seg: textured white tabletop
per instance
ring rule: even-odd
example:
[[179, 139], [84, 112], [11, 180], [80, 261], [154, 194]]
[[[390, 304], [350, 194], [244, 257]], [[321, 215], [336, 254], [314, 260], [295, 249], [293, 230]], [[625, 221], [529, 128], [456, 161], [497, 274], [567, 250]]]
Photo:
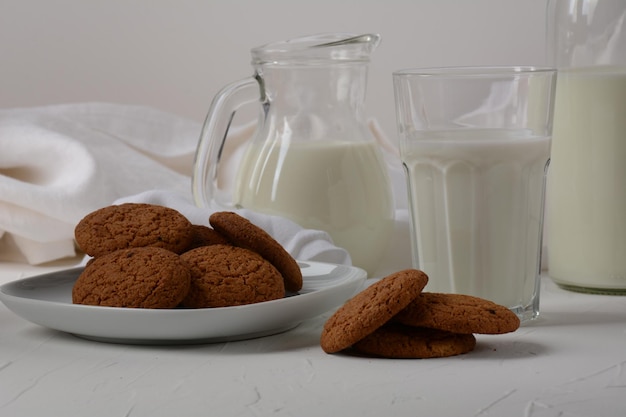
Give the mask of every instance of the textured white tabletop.
[[[0, 415], [4, 417], [65, 416], [151, 416], [429, 416], [518, 416], [549, 417], [564, 416], [617, 417], [626, 415], [626, 297], [589, 295], [563, 291], [543, 277], [540, 319], [511, 334], [496, 336], [477, 336], [477, 348], [469, 354], [449, 358], [421, 360], [389, 360], [325, 354], [319, 346], [319, 335], [328, 313], [303, 323], [289, 332], [254, 340], [204, 345], [170, 346], [141, 346], [110, 344], [89, 341], [32, 324], [17, 316], [0, 303]], [[0, 263], [0, 283], [39, 273], [43, 269]]]

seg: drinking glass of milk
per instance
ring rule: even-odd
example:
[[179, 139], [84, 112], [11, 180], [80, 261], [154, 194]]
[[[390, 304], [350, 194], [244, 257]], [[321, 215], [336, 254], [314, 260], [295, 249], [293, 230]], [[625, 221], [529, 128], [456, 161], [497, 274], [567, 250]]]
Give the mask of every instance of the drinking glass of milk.
[[[215, 204], [222, 208], [245, 208], [290, 219], [305, 228], [327, 231], [336, 245], [345, 248], [350, 254], [353, 264], [373, 273], [385, 251], [393, 227], [394, 211], [391, 187], [386, 165], [373, 134], [364, 121], [364, 104], [370, 56], [379, 43], [380, 37], [375, 34], [326, 33], [271, 43], [251, 49], [254, 75], [226, 86], [214, 98], [205, 122], [197, 150], [193, 176], [193, 192], [196, 203], [202, 207]], [[239, 165], [232, 190], [221, 190], [219, 174], [224, 150], [228, 145], [227, 134], [234, 115], [246, 105], [256, 103], [259, 113], [258, 126]]]
[[626, 0], [550, 0], [548, 4], [548, 55], [552, 65], [558, 69], [553, 135], [552, 161], [548, 181], [546, 213], [546, 236], [548, 272], [552, 279], [562, 287], [577, 291], [626, 295]]
[[394, 72], [393, 78], [400, 152], [407, 179], [411, 226], [413, 265], [429, 275], [428, 291], [467, 294], [487, 299], [508, 307], [524, 321], [538, 317], [545, 178], [550, 160], [552, 116], [556, 71], [550, 68], [520, 67], [455, 67], [451, 68], [411, 69]]

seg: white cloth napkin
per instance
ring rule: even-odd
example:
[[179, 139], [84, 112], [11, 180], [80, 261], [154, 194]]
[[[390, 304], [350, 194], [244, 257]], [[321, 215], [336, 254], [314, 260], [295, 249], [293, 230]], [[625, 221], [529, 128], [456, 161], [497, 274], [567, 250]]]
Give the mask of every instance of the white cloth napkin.
[[[146, 107], [99, 103], [87, 103], [32, 108], [0, 110], [0, 260], [19, 261], [38, 264], [75, 255], [73, 234], [76, 223], [89, 212], [107, 205], [124, 202], [142, 202], [160, 204], [177, 209], [196, 224], [208, 224], [208, 217], [214, 209], [200, 209], [191, 202], [191, 168], [201, 127], [198, 123]], [[287, 219], [241, 210], [241, 214], [269, 232], [297, 259], [349, 264], [350, 258], [346, 251], [333, 245], [329, 235], [324, 232], [304, 229]], [[395, 148], [387, 139], [375, 121], [370, 121], [370, 128], [385, 151], [398, 208], [395, 235], [384, 262], [376, 275], [410, 266], [410, 256], [404, 178]], [[233, 148], [225, 150], [229, 155], [237, 155], [241, 150], [236, 144], [243, 144], [254, 130], [254, 125], [231, 129], [229, 141]], [[234, 157], [231, 167], [237, 162]]]
[[[316, 230], [306, 229], [287, 219], [280, 217], [267, 215], [244, 209], [239, 210], [233, 210], [253, 223], [266, 231], [272, 236], [293, 256], [298, 259], [343, 264], [350, 264], [351, 260], [347, 251], [334, 245], [329, 235], [325, 232]], [[212, 212], [220, 210], [220, 208], [198, 208], [186, 195], [160, 190], [151, 190], [135, 195], [126, 197], [115, 201], [114, 205], [129, 202], [155, 204], [166, 206], [177, 210], [195, 224], [209, 225], [208, 218]]]
[[190, 192], [190, 171], [200, 128], [199, 124], [145, 107], [95, 103], [32, 108], [0, 110], [0, 260], [24, 260], [32, 265], [74, 255], [73, 230], [77, 222], [89, 212], [109, 204], [118, 198], [155, 188], [181, 192]]

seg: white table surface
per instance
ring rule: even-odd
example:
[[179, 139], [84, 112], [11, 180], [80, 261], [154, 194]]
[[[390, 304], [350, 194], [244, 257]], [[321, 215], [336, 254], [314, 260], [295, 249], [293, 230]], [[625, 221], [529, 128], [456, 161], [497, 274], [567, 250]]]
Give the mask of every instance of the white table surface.
[[[421, 360], [389, 360], [325, 354], [319, 346], [319, 337], [324, 322], [331, 312], [305, 322], [287, 333], [252, 340], [204, 345], [172, 346], [140, 346], [98, 343], [44, 328], [24, 320], [0, 304], [0, 417], [37, 416], [151, 416], [450, 416], [617, 417], [626, 415], [626, 297], [582, 294], [561, 290], [546, 276], [542, 283], [541, 318], [511, 334], [495, 336], [479, 336], [475, 351], [457, 357]], [[0, 262], [0, 283], [68, 266], [62, 262], [46, 269]]]

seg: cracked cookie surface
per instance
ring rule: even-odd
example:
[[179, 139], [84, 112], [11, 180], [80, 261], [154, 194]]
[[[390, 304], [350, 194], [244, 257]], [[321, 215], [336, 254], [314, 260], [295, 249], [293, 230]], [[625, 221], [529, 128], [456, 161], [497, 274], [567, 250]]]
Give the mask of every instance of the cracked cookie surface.
[[181, 306], [192, 308], [220, 307], [249, 304], [283, 298], [286, 294], [282, 275], [271, 263], [258, 254], [247, 249], [228, 245], [215, 244], [210, 246], [203, 246], [184, 253], [180, 257], [188, 266], [191, 272], [191, 287]]
[[268, 233], [245, 218], [233, 212], [222, 211], [214, 213], [209, 217], [209, 223], [215, 230], [230, 241], [234, 245], [248, 249], [259, 254], [270, 262], [282, 274], [286, 290], [293, 292], [299, 291], [302, 287], [303, 283], [302, 272], [296, 260], [286, 251], [282, 245], [278, 242]]
[[100, 306], [138, 308], [155, 308], [159, 309], [176, 308], [187, 294], [190, 287], [190, 271], [177, 254], [162, 248], [150, 247], [142, 247], [119, 250], [94, 259], [87, 265], [74, 284], [72, 292], [72, 303]]
[[320, 340], [321, 347], [327, 353], [335, 353], [347, 348], [373, 332], [384, 324], [416, 298], [428, 282], [428, 276], [421, 271], [412, 269], [395, 272], [381, 279], [363, 290], [350, 299], [333, 314], [325, 323]]
[[468, 295], [460, 294], [436, 293], [423, 292], [404, 309], [398, 313], [394, 319], [401, 323], [412, 326], [434, 328], [458, 333], [497, 334], [512, 332], [518, 329], [520, 325], [520, 321], [516, 314], [506, 307], [484, 299]]
[[178, 254], [182, 253], [191, 245], [193, 237], [192, 225], [189, 220], [176, 210], [162, 206], [140, 203], [126, 203], [124, 204], [108, 206], [97, 210], [84, 217], [75, 228], [75, 236], [78, 246], [88, 255], [96, 257], [121, 249], [150, 246], [163, 248]]

